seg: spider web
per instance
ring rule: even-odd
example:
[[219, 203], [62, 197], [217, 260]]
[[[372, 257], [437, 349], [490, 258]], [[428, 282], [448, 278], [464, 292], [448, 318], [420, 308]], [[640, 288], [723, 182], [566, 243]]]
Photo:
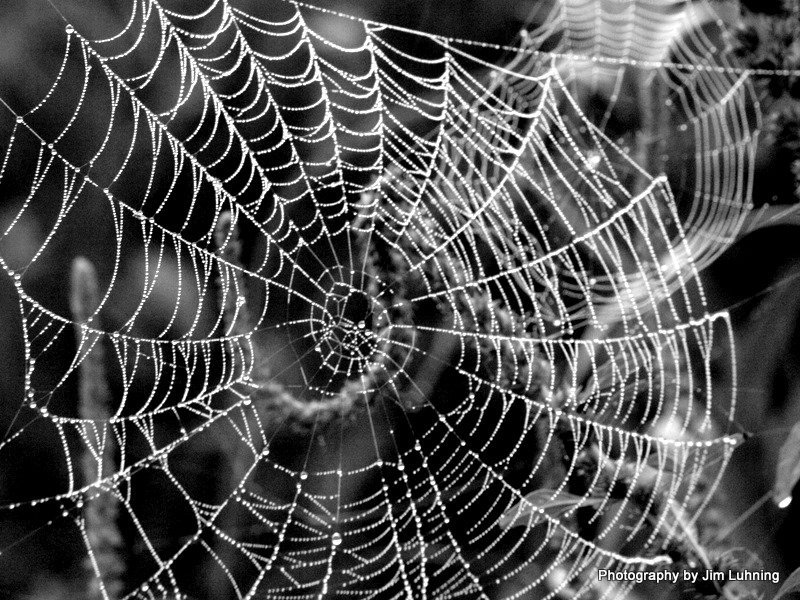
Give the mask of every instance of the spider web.
[[[85, 556], [99, 598], [324, 598], [328, 597], [491, 598], [624, 595], [632, 583], [599, 583], [596, 569], [667, 569], [678, 554], [697, 562], [689, 540], [739, 438], [731, 433], [735, 404], [735, 363], [728, 315], [708, 312], [698, 272], [732, 241], [747, 214], [758, 120], [747, 74], [727, 61], [725, 24], [709, 6], [646, 2], [560, 2], [508, 47], [426, 34], [295, 3], [135, 1], [124, 18], [98, 18], [69, 6], [43, 6], [39, 31], [61, 44], [37, 101], [3, 90], [1, 185], [5, 201], [0, 256], [20, 307], [23, 397], [2, 399], [16, 411], [0, 443], [2, 462], [10, 471], [33, 448], [45, 448], [40, 487], [1, 488], [1, 519], [14, 525], [3, 538], [0, 569], [9, 570], [34, 540], [62, 537]], [[70, 310], [65, 271], [78, 254], [97, 265], [98, 290], [91, 292], [90, 264], [79, 263]], [[78, 393], [109, 397], [92, 415], [78, 410]], [[729, 360], [734, 381], [712, 381], [714, 360]], [[44, 232], [24, 249], [19, 241], [33, 222]]]

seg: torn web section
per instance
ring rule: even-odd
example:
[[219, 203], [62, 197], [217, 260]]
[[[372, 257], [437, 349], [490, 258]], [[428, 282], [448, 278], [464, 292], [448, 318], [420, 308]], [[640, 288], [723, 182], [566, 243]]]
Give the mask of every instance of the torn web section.
[[[522, 42], [536, 54], [535, 43], [554, 43], [562, 76], [585, 113], [615, 143], [628, 149], [634, 161], [655, 176], [663, 173], [668, 177], [695, 262], [703, 269], [735, 238], [750, 208], [754, 151], [761, 122], [756, 98], [748, 74], [740, 69], [729, 51], [730, 30], [736, 23], [729, 7], [710, 3], [650, 2], [646, 0], [626, 3], [564, 2], [544, 24], [523, 31]], [[516, 59], [523, 63], [524, 51]]]
[[[441, 155], [434, 164], [435, 186], [426, 181], [415, 186], [413, 180], [392, 175], [391, 184], [396, 190], [395, 178], [405, 185], [404, 196], [414, 211], [407, 231], [433, 249], [411, 264], [412, 270], [429, 270], [456, 257], [459, 265], [451, 270], [469, 286], [535, 277], [535, 285], [560, 286], [579, 303], [598, 285], [610, 295], [635, 304], [634, 310], [647, 312], [693, 279], [695, 273], [678, 219], [676, 206], [664, 178], [647, 175], [628, 155], [588, 122], [554, 73], [545, 71], [536, 107], [514, 126], [506, 124], [504, 112], [489, 103], [481, 103], [444, 133]], [[562, 277], [560, 269], [549, 268], [549, 263], [567, 261], [578, 274], [577, 281]], [[703, 303], [698, 288], [680, 300], [688, 303], [691, 295], [699, 295], [698, 306]], [[514, 310], [534, 310], [518, 299]], [[509, 102], [505, 110], [522, 114], [518, 106]], [[567, 325], [563, 306], [557, 320]], [[560, 290], [552, 294], [552, 301], [561, 302]], [[681, 318], [674, 308], [670, 320], [678, 322]], [[457, 165], [470, 165], [461, 172]]]

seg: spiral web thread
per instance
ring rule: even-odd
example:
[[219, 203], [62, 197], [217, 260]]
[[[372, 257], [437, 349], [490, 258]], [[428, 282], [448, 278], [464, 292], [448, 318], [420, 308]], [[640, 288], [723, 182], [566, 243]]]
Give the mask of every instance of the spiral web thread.
[[[42, 468], [45, 492], [1, 492], [3, 520], [22, 514], [36, 536], [76, 535], [103, 598], [233, 598], [493, 598], [624, 595], [629, 585], [597, 582], [597, 568], [667, 569], [693, 530], [734, 448], [735, 366], [728, 315], [708, 312], [697, 272], [729, 244], [747, 213], [758, 119], [747, 78], [724, 54], [725, 25], [707, 5], [567, 0], [508, 48], [430, 35], [291, 3], [212, 2], [207, 5], [137, 0], [119, 28], [46, 5], [42, 31], [59, 31], [63, 52], [45, 93], [29, 106], [4, 97], [1, 185], [7, 200], [0, 258], [18, 296], [24, 342], [24, 400], [3, 398], [19, 408], [0, 445], [6, 464], [46, 439], [52, 457]], [[62, 265], [76, 245], [99, 267], [98, 305], [77, 323], [64, 299], [42, 285], [42, 265]], [[112, 497], [124, 542], [118, 551], [128, 566], [119, 591], [111, 590], [85, 515], [85, 504]], [[109, 414], [86, 419], [75, 408], [78, 371], [102, 347], [112, 401]], [[33, 220], [46, 232], [23, 258], [12, 246], [20, 229]], [[579, 499], [561, 513], [529, 500], [536, 491]], [[615, 134], [623, 97], [635, 98], [637, 126]], [[4, 538], [0, 569], [7, 569], [30, 535]], [[712, 381], [712, 360], [728, 360], [729, 381]], [[86, 478], [75, 457], [95, 456], [97, 478]], [[585, 96], [606, 89], [607, 102], [599, 112]], [[116, 447], [112, 464], [100, 457]]]

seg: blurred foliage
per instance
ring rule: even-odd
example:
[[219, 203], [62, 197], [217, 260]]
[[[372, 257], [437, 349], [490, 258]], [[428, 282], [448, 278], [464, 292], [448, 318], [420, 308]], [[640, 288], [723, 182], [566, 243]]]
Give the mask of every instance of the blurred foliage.
[[761, 142], [761, 151], [767, 153], [767, 162], [765, 166], [771, 178], [777, 177], [779, 182], [771, 197], [766, 197], [756, 188], [754, 201], [757, 206], [766, 203], [786, 204], [800, 201], [800, 73], [800, 0], [783, 0], [779, 3], [744, 1], [742, 8], [742, 22], [735, 38], [734, 51], [745, 67], [763, 70], [781, 70], [794, 72], [783, 76], [759, 75], [754, 76], [765, 118], [765, 125]]

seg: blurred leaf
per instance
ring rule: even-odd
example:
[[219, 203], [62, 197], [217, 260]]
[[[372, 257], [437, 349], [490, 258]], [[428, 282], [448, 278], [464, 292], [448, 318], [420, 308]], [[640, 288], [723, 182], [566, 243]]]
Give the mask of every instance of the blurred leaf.
[[792, 597], [796, 597], [800, 596], [800, 568], [798, 568], [786, 580], [778, 591], [773, 600], [780, 600], [784, 598], [788, 600]]
[[[549, 489], [539, 489], [528, 494], [525, 498], [508, 509], [499, 520], [498, 525], [504, 529], [525, 525], [534, 525], [545, 520], [546, 516], [557, 518], [579, 507], [588, 506], [598, 506], [603, 500], [598, 498], [588, 498], [571, 494], [566, 492], [559, 492]], [[530, 521], [524, 519], [530, 515], [534, 515]]]
[[792, 429], [787, 439], [781, 448], [779, 453], [776, 477], [773, 488], [773, 497], [776, 503], [782, 507], [786, 505], [787, 501], [791, 501], [792, 490], [800, 478], [800, 420]]

